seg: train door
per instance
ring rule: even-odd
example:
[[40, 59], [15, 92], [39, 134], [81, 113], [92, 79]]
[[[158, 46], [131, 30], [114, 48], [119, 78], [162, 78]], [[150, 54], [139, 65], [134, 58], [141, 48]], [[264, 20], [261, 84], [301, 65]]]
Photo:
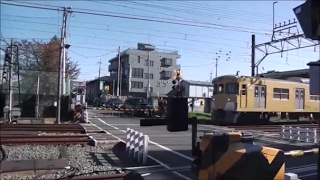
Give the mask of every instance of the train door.
[[295, 109], [304, 109], [304, 96], [305, 92], [304, 94], [304, 89], [298, 88], [296, 88], [295, 91]]
[[247, 85], [245, 84], [241, 84], [240, 99], [240, 108], [246, 108], [247, 106]]
[[264, 85], [255, 85], [254, 92], [254, 108], [263, 108], [263, 110], [266, 106], [266, 86]]

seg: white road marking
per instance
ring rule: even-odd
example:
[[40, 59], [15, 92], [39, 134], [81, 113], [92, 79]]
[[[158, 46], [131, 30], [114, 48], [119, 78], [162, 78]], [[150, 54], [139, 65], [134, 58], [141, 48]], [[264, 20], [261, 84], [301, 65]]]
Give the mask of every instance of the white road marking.
[[[173, 169], [169, 167], [169, 166], [155, 158], [149, 155], [148, 154], [148, 158], [149, 158], [156, 162], [162, 166], [169, 170], [171, 170]], [[182, 177], [184, 179], [188, 180], [192, 180], [192, 179], [181, 174], [175, 171], [170, 171], [173, 173], [177, 175], [178, 176]], [[125, 141], [114, 135], [110, 133], [105, 130], [104, 131], [101, 127], [99, 128], [107, 133], [120, 141], [125, 143]], [[98, 120], [107, 125], [114, 128], [115, 127], [111, 126], [110, 125], [99, 118], [98, 119]], [[126, 132], [127, 131], [116, 129], [122, 132]]]
[[111, 124], [109, 125], [116, 126], [141, 126], [138, 124]]
[[[190, 157], [178, 152], [173, 150], [158, 143], [151, 141], [148, 142], [154, 145], [158, 146], [158, 147], [170, 152], [179, 156], [183, 158], [188, 160], [193, 161], [193, 158]], [[96, 118], [104, 124], [109, 126], [122, 132], [127, 132], [124, 130], [120, 130], [120, 129], [116, 127], [111, 125], [111, 124], [106, 123], [106, 122], [99, 118]]]

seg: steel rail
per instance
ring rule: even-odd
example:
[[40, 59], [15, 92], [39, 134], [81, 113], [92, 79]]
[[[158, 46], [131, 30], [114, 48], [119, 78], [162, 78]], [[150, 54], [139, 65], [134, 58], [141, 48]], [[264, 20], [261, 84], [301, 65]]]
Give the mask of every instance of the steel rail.
[[125, 173], [120, 173], [122, 174], [117, 174], [101, 175], [85, 176], [76, 176], [69, 178], [61, 178], [61, 180], [68, 180], [66, 179], [73, 180], [122, 180], [124, 179], [126, 175]]
[[16, 128], [20, 127], [41, 128], [62, 128], [73, 129], [77, 129], [84, 128], [81, 125], [77, 124], [2, 124], [1, 123], [0, 128], [11, 128], [18, 127]]
[[0, 139], [0, 143], [3, 145], [9, 145], [28, 144], [88, 144], [92, 142], [93, 141], [91, 138], [87, 137], [76, 137], [70, 138], [65, 136], [61, 138], [62, 137], [49, 136], [43, 137], [39, 136], [36, 138], [23, 137], [17, 138], [12, 138]]
[[45, 132], [66, 132], [81, 133], [85, 133], [85, 129], [84, 128], [74, 129], [55, 128], [47, 128], [49, 127], [44, 128], [40, 128], [26, 127], [17, 128], [11, 127], [13, 128], [1, 128], [0, 131], [4, 132], [5, 131], [36, 131], [40, 132], [38, 131]]
[[77, 135], [33, 135], [35, 134], [27, 135], [29, 134], [23, 135], [19, 134], [15, 135], [11, 134], [13, 135], [2, 135], [1, 134], [0, 139], [17, 139], [34, 138], [40, 139], [55, 138], [89, 138], [88, 135], [83, 134]]

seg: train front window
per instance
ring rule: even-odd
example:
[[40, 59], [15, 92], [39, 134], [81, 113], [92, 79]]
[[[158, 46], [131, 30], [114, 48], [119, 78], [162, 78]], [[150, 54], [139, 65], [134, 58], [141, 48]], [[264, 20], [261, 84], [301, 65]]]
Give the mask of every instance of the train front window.
[[238, 94], [239, 90], [239, 84], [237, 83], [227, 83], [226, 86], [226, 94]]
[[214, 84], [213, 91], [213, 95], [217, 94], [218, 86], [217, 84]]
[[219, 84], [218, 87], [218, 92], [219, 94], [223, 94], [224, 92], [224, 84]]

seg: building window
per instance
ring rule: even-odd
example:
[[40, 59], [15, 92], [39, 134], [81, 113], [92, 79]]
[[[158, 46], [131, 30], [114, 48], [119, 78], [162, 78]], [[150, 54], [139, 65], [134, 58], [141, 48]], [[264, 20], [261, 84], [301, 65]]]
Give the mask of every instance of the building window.
[[162, 71], [162, 72], [161, 76], [167, 78], [173, 77], [172, 76], [172, 72], [170, 71]]
[[[153, 87], [150, 87], [150, 93], [153, 93]], [[144, 91], [147, 92], [147, 87], [144, 87]]]
[[278, 88], [274, 88], [273, 91], [273, 98], [278, 99], [283, 99], [288, 100], [289, 98], [289, 89]]
[[161, 61], [161, 65], [172, 65], [173, 60], [169, 58], [163, 58]]
[[[154, 64], [154, 61], [149, 60], [150, 67], [151, 65], [153, 68]], [[145, 60], [145, 66], [148, 66], [148, 60]]]
[[[145, 80], [146, 79], [148, 79], [148, 73], [144, 73]], [[150, 79], [153, 79], [153, 74], [151, 72], [149, 75]]]
[[310, 100], [313, 101], [320, 101], [320, 96], [316, 95], [310, 95]]
[[137, 62], [140, 63], [141, 61], [141, 57], [139, 55], [138, 58]]
[[132, 68], [132, 75], [131, 73], [132, 77], [133, 78], [143, 78], [143, 69], [139, 68]]
[[141, 89], [143, 88], [143, 82], [133, 81], [131, 81], [131, 86], [132, 88]]

